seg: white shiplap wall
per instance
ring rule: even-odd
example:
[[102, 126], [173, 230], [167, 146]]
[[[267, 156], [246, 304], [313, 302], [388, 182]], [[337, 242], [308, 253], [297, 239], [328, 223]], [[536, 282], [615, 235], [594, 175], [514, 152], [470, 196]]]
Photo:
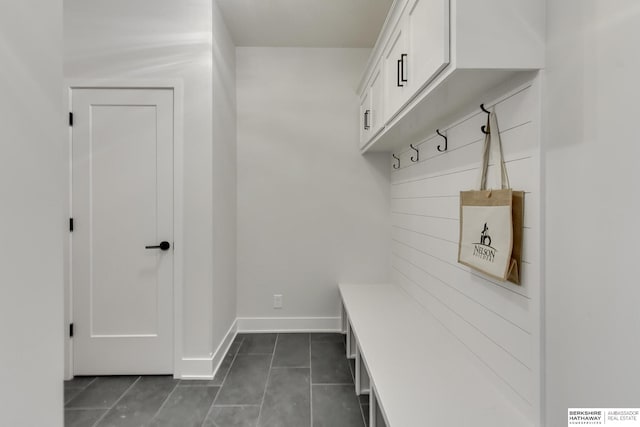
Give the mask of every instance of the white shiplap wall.
[[[457, 263], [459, 228], [459, 191], [478, 187], [484, 136], [480, 130], [487, 117], [481, 111], [460, 119], [448, 127], [448, 152], [441, 153], [435, 148], [444, 141], [437, 134], [415, 145], [420, 148], [420, 161], [414, 164], [410, 159], [415, 153], [411, 148], [397, 154], [401, 159], [401, 169], [393, 170], [391, 187], [392, 233], [392, 275], [394, 282], [401, 286], [430, 312], [476, 356], [479, 364], [516, 404], [525, 410], [535, 420], [539, 417], [540, 359], [540, 196], [539, 117], [540, 103], [538, 81], [534, 80], [505, 94], [487, 105], [495, 105], [511, 186], [525, 192], [524, 242], [521, 286], [495, 280]], [[498, 188], [495, 164], [492, 160], [488, 184], [494, 188]]]

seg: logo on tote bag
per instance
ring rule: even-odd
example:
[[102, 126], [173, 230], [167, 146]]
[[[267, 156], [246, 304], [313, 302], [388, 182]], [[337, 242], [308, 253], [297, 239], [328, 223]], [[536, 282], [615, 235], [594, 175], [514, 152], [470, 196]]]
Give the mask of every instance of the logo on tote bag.
[[488, 233], [489, 229], [485, 221], [484, 227], [481, 233], [480, 237], [480, 241], [474, 244], [474, 249], [473, 256], [489, 262], [494, 262], [495, 256], [497, 250], [491, 246], [491, 238]]

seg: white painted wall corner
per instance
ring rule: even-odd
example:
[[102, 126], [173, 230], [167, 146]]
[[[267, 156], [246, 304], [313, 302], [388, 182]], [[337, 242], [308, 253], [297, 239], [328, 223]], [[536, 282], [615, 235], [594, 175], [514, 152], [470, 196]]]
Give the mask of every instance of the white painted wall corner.
[[188, 380], [209, 380], [213, 379], [230, 347], [234, 340], [237, 333], [237, 319], [232, 324], [219, 345], [210, 357], [198, 358], [182, 358], [180, 369], [173, 377]]

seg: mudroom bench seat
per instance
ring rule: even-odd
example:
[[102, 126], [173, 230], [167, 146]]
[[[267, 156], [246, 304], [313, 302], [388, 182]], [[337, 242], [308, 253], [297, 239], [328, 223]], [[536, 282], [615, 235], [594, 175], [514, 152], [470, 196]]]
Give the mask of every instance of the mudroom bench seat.
[[343, 330], [347, 335], [347, 357], [355, 359], [356, 393], [370, 395], [370, 427], [376, 427], [505, 427], [532, 426], [531, 421], [499, 391], [475, 356], [428, 312], [398, 286], [391, 284], [340, 284]]

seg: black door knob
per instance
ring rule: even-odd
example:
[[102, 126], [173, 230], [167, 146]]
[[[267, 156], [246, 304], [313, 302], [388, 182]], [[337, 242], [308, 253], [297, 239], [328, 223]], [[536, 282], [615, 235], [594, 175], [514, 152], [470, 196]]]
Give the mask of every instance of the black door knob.
[[171, 247], [170, 243], [166, 241], [162, 241], [159, 245], [149, 246], [145, 246], [146, 249], [159, 249], [163, 251], [165, 251], [167, 250]]

